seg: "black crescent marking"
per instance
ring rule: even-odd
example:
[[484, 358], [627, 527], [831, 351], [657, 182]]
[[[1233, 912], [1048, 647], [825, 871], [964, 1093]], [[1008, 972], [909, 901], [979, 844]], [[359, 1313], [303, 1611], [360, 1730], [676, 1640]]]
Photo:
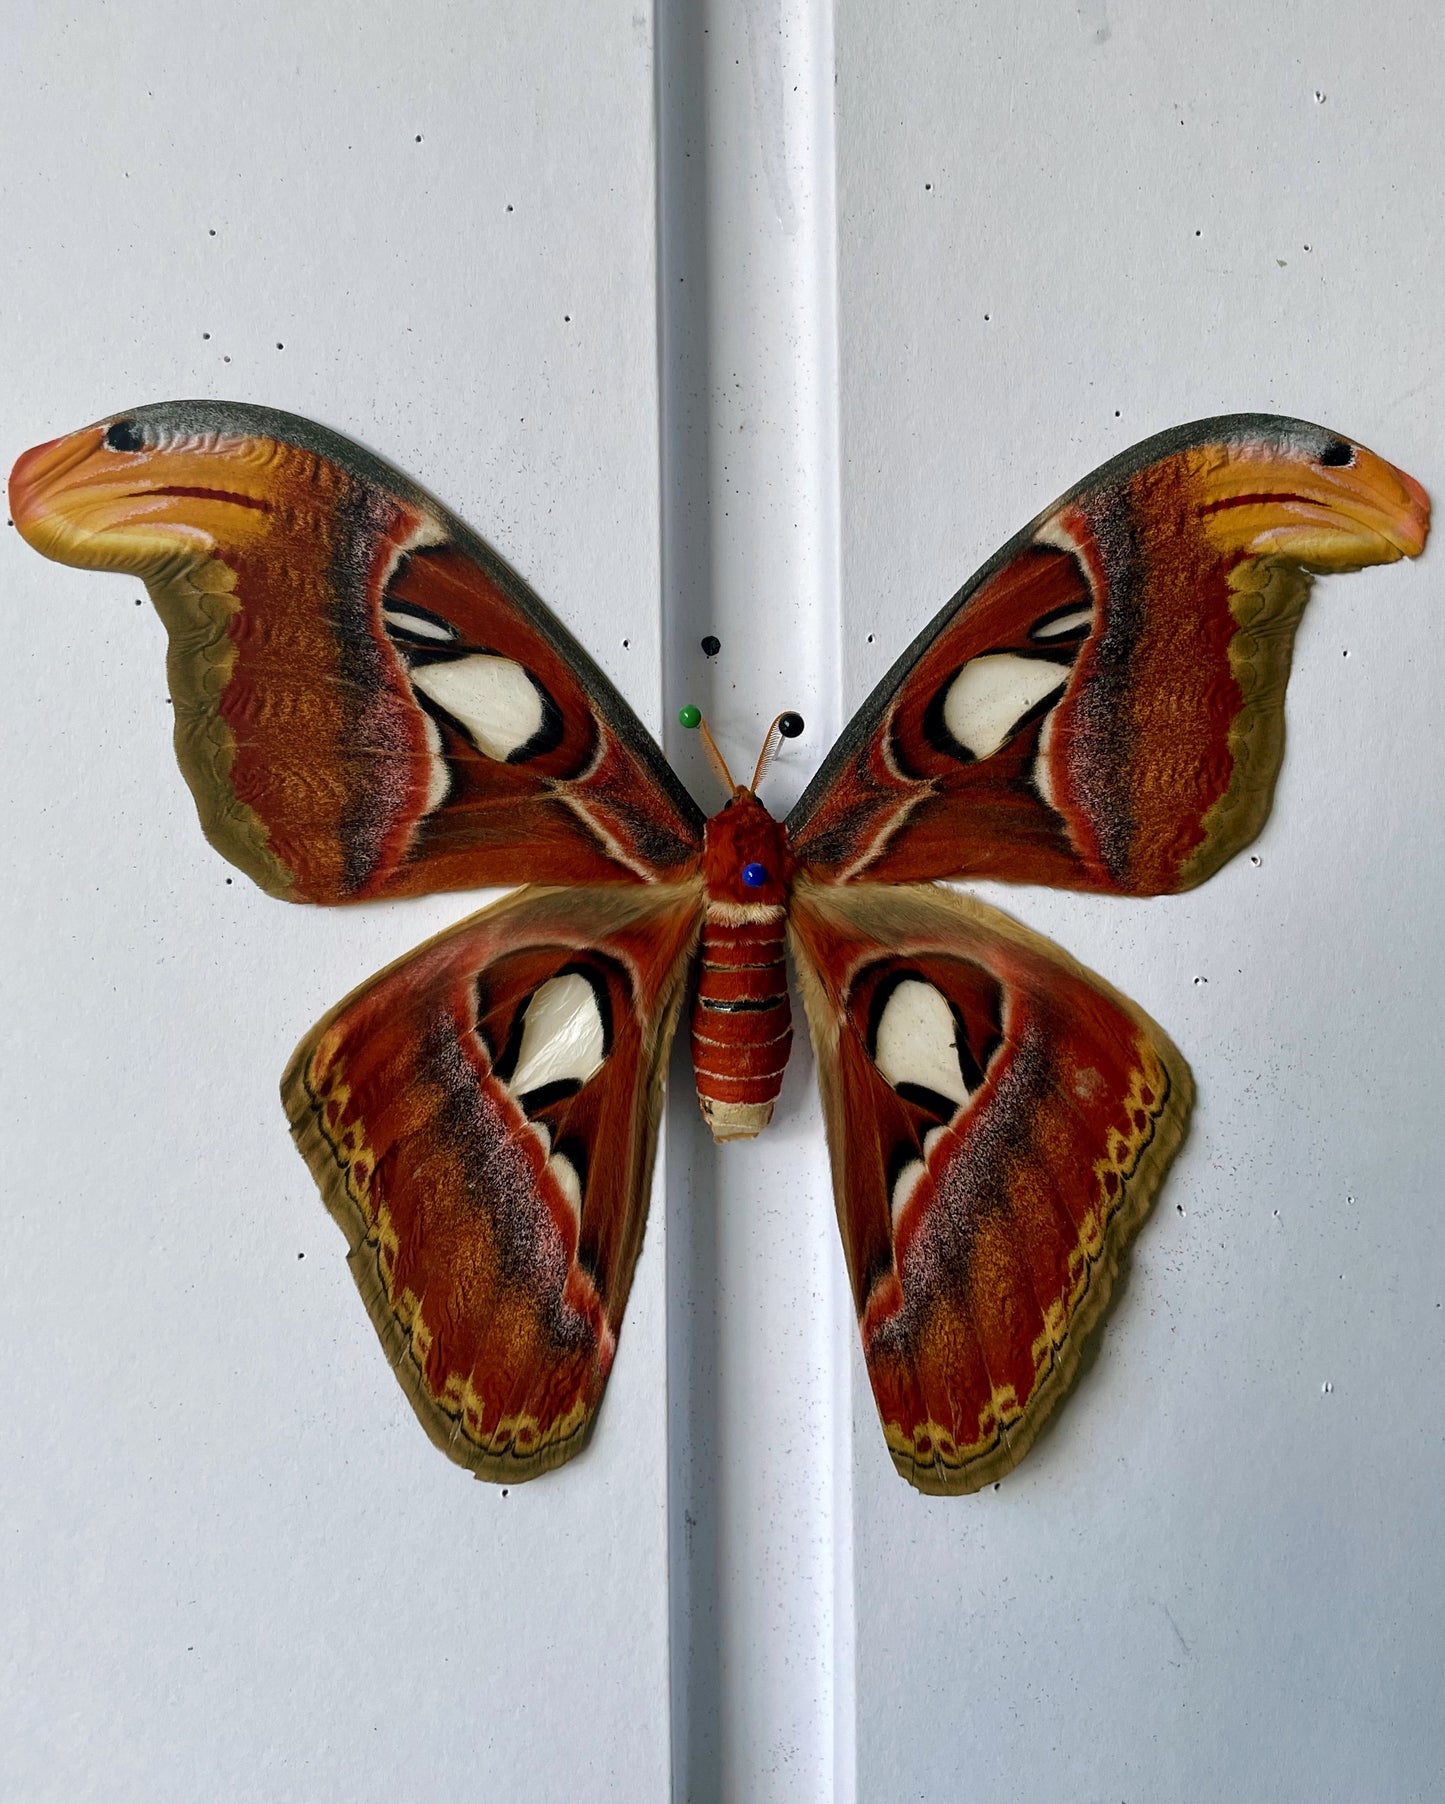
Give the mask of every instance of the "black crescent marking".
[[519, 1105], [529, 1118], [534, 1118], [551, 1105], [576, 1095], [583, 1087], [582, 1081], [577, 1079], [557, 1079], [521, 1094], [517, 1099]]
[[[927, 985], [943, 998], [954, 1021], [954, 1045], [962, 1080], [971, 1098], [983, 1083], [985, 1070], [1002, 1039], [995, 1034], [986, 1042], [981, 1063], [975, 1056], [969, 1040], [966, 1021], [960, 1009], [930, 977], [916, 968], [904, 967], [890, 972], [877, 983], [870, 1000], [864, 1044], [877, 1069], [877, 1037], [883, 1014], [896, 989], [904, 982], [913, 981]], [[947, 1120], [963, 1107], [924, 1086], [906, 1081], [895, 1086], [896, 1093]]]
[[904, 1170], [910, 1165], [916, 1163], [923, 1165], [926, 1173], [927, 1163], [920, 1146], [900, 1141], [890, 1151], [885, 1167], [886, 1196], [891, 1214], [896, 1185]]
[[1001, 751], [1027, 726], [1054, 708], [1067, 684], [1075, 660], [1070, 656], [1058, 657], [1055, 647], [1062, 645], [1067, 651], [1072, 642], [1067, 638], [1051, 643], [1048, 650], [1038, 647], [1003, 647], [977, 654], [953, 671], [940, 685], [924, 711], [922, 729], [926, 741], [937, 752], [965, 764], [981, 762], [975, 754], [956, 740], [946, 725], [945, 710], [948, 695], [954, 683], [968, 666], [989, 656], [1008, 656], [1055, 665], [1061, 671], [1059, 684], [1016, 718], [996, 750]]
[[917, 1107], [938, 1117], [940, 1123], [949, 1121], [958, 1110], [960, 1105], [923, 1085], [904, 1080], [894, 1086], [896, 1094]]
[[[541, 703], [541, 721], [530, 738], [512, 750], [502, 762], [509, 764], [523, 763], [552, 751], [563, 741], [565, 726], [562, 712], [539, 678], [517, 660], [490, 648], [448, 645], [418, 638], [394, 641], [407, 655], [408, 668], [414, 670], [441, 664], [462, 662], [474, 656], [488, 656], [500, 658], [522, 670], [537, 693]], [[448, 727], [483, 757], [487, 757], [462, 722], [424, 692], [413, 689], [418, 705]]]

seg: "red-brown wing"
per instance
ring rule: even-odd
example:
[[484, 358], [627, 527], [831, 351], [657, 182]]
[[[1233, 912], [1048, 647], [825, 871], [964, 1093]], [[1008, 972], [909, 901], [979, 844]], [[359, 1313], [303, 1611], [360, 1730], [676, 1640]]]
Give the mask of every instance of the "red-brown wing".
[[1416, 482], [1358, 445], [1304, 422], [1273, 416], [1233, 416], [1179, 428], [1143, 443], [1095, 472], [994, 557], [924, 630], [863, 705], [787, 821], [797, 859], [820, 876], [897, 881], [976, 876], [1136, 895], [1180, 891], [1204, 880], [1255, 837], [1267, 817], [1283, 749], [1283, 703], [1295, 627], [1314, 572], [1345, 570], [1419, 554], [1428, 528], [1428, 501]]
[[14, 522], [32, 546], [60, 562], [131, 573], [144, 579], [168, 630], [177, 755], [211, 843], [272, 895], [324, 903], [523, 882], [601, 882], [685, 875], [699, 851], [703, 819], [624, 700], [525, 583], [459, 521], [363, 448], [295, 416], [232, 403], [180, 402], [142, 408], [27, 452], [10, 478]]
[[799, 880], [789, 925], [824, 1098], [837, 1210], [869, 1372], [890, 1452], [900, 1473], [922, 1491], [972, 1492], [1013, 1468], [1073, 1379], [1085, 1338], [1105, 1307], [1121, 1258], [1183, 1136], [1193, 1095], [1188, 1067], [1160, 1030], [1129, 1002], [1056, 948], [995, 910], [933, 886], [832, 885]]
[[296, 1140], [351, 1247], [350, 1267], [390, 1360], [427, 1433], [453, 1460], [498, 1483], [523, 1480], [559, 1465], [584, 1447], [606, 1382], [645, 1223], [665, 1067], [701, 913], [700, 886], [689, 884], [522, 890], [431, 941], [358, 989], [305, 1036], [281, 1085]]

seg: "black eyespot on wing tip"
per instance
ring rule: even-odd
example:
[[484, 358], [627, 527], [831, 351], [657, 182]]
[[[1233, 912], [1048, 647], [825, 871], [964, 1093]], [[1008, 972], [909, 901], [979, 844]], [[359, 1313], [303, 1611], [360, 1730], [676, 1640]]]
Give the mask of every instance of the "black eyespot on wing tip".
[[1325, 467], [1349, 467], [1355, 462], [1355, 447], [1345, 440], [1336, 437], [1330, 441], [1321, 453], [1318, 461]]
[[103, 443], [107, 449], [122, 452], [134, 452], [143, 448], [145, 440], [134, 420], [124, 419], [112, 423], [105, 433]]

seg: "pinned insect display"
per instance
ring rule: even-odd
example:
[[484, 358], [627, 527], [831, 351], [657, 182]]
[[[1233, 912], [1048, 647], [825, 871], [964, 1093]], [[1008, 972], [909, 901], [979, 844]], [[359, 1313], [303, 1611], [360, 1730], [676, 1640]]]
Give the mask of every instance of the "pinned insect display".
[[1098, 469], [996, 554], [923, 629], [866, 700], [784, 822], [759, 798], [770, 756], [804, 724], [786, 712], [769, 729], [750, 785], [736, 783], [695, 707], [679, 718], [704, 736], [727, 799], [706, 818], [618, 691], [516, 573], [456, 518], [363, 448], [297, 417], [239, 404], [177, 401], [120, 415], [27, 453], [10, 480], [15, 525], [46, 557], [143, 578], [169, 633], [176, 754], [214, 848], [273, 897], [323, 906], [466, 888], [524, 885], [367, 981], [302, 1039], [282, 1082], [292, 1132], [351, 1248], [350, 1268], [405, 1391], [437, 1446], [484, 1478], [511, 1483], [558, 1466], [585, 1445], [602, 1398], [644, 1229], [669, 1045], [686, 1007], [701, 1110], [718, 1141], [755, 1136], [770, 1120], [791, 1044], [790, 952], [819, 1070], [841, 1236], [873, 1392], [897, 1470], [925, 1492], [972, 1492], [1014, 1466], [1067, 1388], [1129, 1244], [1186, 1129], [1192, 1079], [1167, 1036], [1129, 1001], [1035, 933], [938, 880], [999, 879], [1123, 896], [1167, 895], [1201, 883], [1253, 841], [1267, 817], [1283, 749], [1283, 707], [1293, 636], [1312, 576], [1418, 555], [1429, 510], [1419, 485], [1348, 438], [1296, 420], [1255, 414], [1207, 420], [1152, 438]]

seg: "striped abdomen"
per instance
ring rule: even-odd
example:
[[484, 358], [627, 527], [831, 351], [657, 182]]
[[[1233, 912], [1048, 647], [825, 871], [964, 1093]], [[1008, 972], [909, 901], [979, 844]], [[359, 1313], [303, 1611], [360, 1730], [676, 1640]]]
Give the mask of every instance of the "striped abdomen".
[[693, 1017], [692, 1049], [701, 1110], [716, 1141], [754, 1137], [770, 1120], [793, 1038], [784, 954], [786, 908], [776, 904], [739, 904], [709, 899], [702, 935], [699, 981]]

